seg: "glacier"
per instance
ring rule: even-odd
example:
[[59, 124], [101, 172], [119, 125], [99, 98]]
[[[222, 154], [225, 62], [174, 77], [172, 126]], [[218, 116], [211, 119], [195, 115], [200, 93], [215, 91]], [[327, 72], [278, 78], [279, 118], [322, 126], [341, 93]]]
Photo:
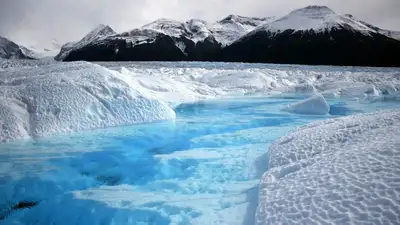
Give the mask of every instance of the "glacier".
[[0, 224], [243, 224], [260, 224], [363, 223], [369, 221], [382, 224], [399, 223], [398, 156], [400, 70], [396, 68], [376, 68], [185, 62], [100, 62], [96, 64], [84, 62], [65, 63], [46, 61], [18, 61], [0, 60], [0, 116], [2, 125], [0, 151]]
[[[157, 63], [104, 63], [96, 64], [80, 62], [68, 64], [43, 60], [35, 62], [1, 60], [0, 88], [2, 123], [3, 128], [0, 134], [0, 141], [5, 141], [44, 136], [53, 134], [74, 132], [114, 126], [128, 125], [174, 119], [174, 108], [183, 103], [194, 102], [201, 100], [254, 95], [267, 96], [279, 96], [312, 97], [300, 102], [294, 103], [282, 110], [303, 113], [328, 114], [330, 109], [324, 98], [349, 99], [353, 101], [377, 101], [390, 99], [395, 101], [399, 99], [400, 81], [399, 72], [395, 69], [389, 69], [358, 71], [351, 71], [344, 69], [338, 69], [312, 67], [308, 69], [300, 69], [290, 66], [265, 66], [246, 64], [240, 67], [230, 63], [188, 63], [181, 67], [171, 63], [162, 63], [158, 66], [153, 66]], [[317, 104], [316, 110], [308, 110], [313, 104]]]
[[263, 176], [260, 187], [259, 205], [256, 216], [257, 224], [326, 224], [330, 223], [339, 224], [396, 224], [400, 223], [399, 211], [400, 207], [400, 182], [398, 178], [400, 161], [399, 155], [400, 147], [400, 110], [391, 110], [321, 121], [301, 127], [293, 133], [277, 140], [269, 149], [269, 170]]
[[78, 63], [67, 65], [53, 65], [15, 70], [1, 70], [0, 85], [0, 123], [2, 128], [0, 134], [0, 141], [4, 141], [44, 136], [59, 133], [73, 132], [112, 126], [151, 122], [174, 119], [176, 114], [168, 105], [137, 90], [124, 81], [120, 74], [94, 64], [84, 63]]

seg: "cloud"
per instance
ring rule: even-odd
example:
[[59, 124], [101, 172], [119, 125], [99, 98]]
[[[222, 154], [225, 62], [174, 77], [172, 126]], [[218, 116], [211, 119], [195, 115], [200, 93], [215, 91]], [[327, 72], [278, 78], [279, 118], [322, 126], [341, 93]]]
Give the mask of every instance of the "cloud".
[[349, 13], [360, 19], [364, 20], [380, 27], [400, 30], [400, 0], [394, 0], [283, 0], [201, 0], [78, 0], [0, 0], [0, 34], [22, 42], [47, 41], [53, 37], [63, 42], [77, 40], [100, 23], [109, 25], [118, 32], [124, 31], [139, 27], [158, 18], [167, 18], [179, 20], [186, 20], [192, 18], [199, 18], [211, 21], [218, 20], [230, 14], [236, 14], [248, 16], [281, 16], [294, 9], [310, 5], [326, 5], [339, 13]]

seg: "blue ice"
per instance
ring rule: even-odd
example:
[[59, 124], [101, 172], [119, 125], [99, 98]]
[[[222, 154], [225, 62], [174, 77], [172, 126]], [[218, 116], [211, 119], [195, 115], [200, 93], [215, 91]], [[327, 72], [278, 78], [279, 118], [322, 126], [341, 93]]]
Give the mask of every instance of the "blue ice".
[[298, 100], [283, 98], [246, 98], [205, 101], [189, 104], [182, 104], [175, 108], [177, 115], [176, 121], [111, 128], [81, 133], [43, 138], [38, 140], [22, 141], [0, 145], [0, 224], [86, 224], [252, 224], [257, 202], [259, 177], [268, 169], [267, 150], [269, 145], [279, 137], [291, 131], [297, 126], [316, 120], [393, 107], [393, 104], [382, 102], [371, 104], [351, 104], [330, 99], [331, 113], [326, 116], [298, 115], [281, 111], [282, 107]]

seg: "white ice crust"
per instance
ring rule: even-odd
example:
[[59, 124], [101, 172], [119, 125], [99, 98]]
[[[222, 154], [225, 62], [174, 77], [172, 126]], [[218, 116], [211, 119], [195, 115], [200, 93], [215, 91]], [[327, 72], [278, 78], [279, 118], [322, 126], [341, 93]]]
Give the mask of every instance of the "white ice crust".
[[[158, 180], [147, 185], [144, 189], [126, 185], [94, 187], [88, 190], [74, 191], [74, 198], [101, 202], [121, 213], [114, 222], [130, 217], [133, 211], [124, 211], [125, 208], [160, 212], [164, 216], [170, 216], [171, 224], [241, 224], [248, 206], [257, 205], [257, 194], [259, 194], [259, 204], [256, 216], [251, 210], [251, 219], [256, 218], [256, 224], [363, 224], [369, 222], [376, 224], [399, 224], [400, 182], [396, 177], [400, 174], [399, 137], [400, 111], [386, 111], [377, 113], [347, 117], [314, 123], [303, 127], [291, 134], [276, 141], [269, 150], [269, 162], [262, 160], [256, 163], [260, 155], [266, 153], [265, 143], [269, 143], [293, 129], [292, 123], [274, 128], [270, 126], [225, 133], [202, 136], [191, 139], [191, 150], [166, 154], [158, 153], [154, 158], [162, 163], [166, 178], [175, 161], [186, 160], [206, 161], [197, 171], [195, 177], [207, 176], [209, 170], [226, 170], [204, 182], [198, 182], [197, 178], [185, 181], [177, 179]], [[322, 99], [334, 102], [333, 98], [348, 98], [346, 102], [350, 104], [365, 100], [385, 99], [395, 102], [400, 100], [400, 72], [398, 68], [319, 67], [210, 63], [164, 63], [158, 62], [144, 63], [118, 62], [94, 64], [81, 62], [69, 63], [34, 61], [0, 61], [0, 141], [4, 141], [113, 126], [173, 119], [175, 114], [171, 107], [182, 103], [207, 99], [246, 95], [272, 96], [278, 102], [293, 98], [314, 96], [303, 102], [303, 108], [313, 102], [324, 105]], [[93, 212], [97, 215], [85, 217], [92, 223], [102, 219], [90, 203], [78, 205], [67, 195], [62, 195], [62, 205]], [[75, 148], [56, 147], [47, 150], [62, 155], [75, 151], [97, 151], [101, 142], [94, 145], [84, 141]], [[5, 163], [2, 173], [18, 177], [21, 171], [15, 169], [14, 165], [23, 166], [25, 172], [33, 163]], [[115, 131], [96, 131], [100, 140], [107, 140], [106, 136], [130, 136], [124, 129], [115, 128]], [[60, 205], [59, 197], [39, 203], [46, 215], [54, 204]], [[212, 146], [249, 142], [259, 143], [225, 148], [196, 148], [206, 143]], [[234, 175], [240, 180], [253, 179], [228, 184], [221, 189], [220, 179], [230, 180]], [[254, 107], [255, 112], [265, 110], [273, 114], [280, 110], [269, 106], [265, 108]], [[254, 187], [268, 165], [270, 170], [263, 175], [259, 191]], [[72, 211], [56, 219], [63, 222], [66, 217], [79, 215]], [[35, 148], [27, 148], [22, 143], [21, 152], [34, 152]], [[174, 133], [171, 122], [164, 131]], [[237, 166], [245, 168], [245, 173], [237, 174]], [[86, 139], [84, 134], [76, 134], [78, 140]], [[178, 194], [173, 191], [174, 187], [185, 191]], [[31, 158], [21, 154], [21, 161]], [[122, 167], [121, 174], [131, 173]], [[212, 168], [211, 164], [224, 166]], [[39, 190], [40, 185], [31, 189]], [[48, 170], [47, 166], [38, 169]]]
[[320, 115], [324, 115], [328, 114], [330, 110], [330, 106], [329, 105], [323, 96], [319, 93], [318, 93], [308, 98], [290, 105], [285, 108], [284, 110], [289, 112], [301, 114], [309, 114]]
[[[172, 108], [182, 103], [192, 102], [207, 99], [238, 97], [246, 95], [276, 96], [301, 96], [308, 97], [320, 92], [323, 98], [347, 98], [354, 102], [384, 99], [399, 101], [400, 79], [398, 69], [363, 69], [349, 70], [345, 68], [334, 68], [321, 71], [312, 68], [286, 67], [277, 67], [273, 66], [263, 67], [217, 63], [188, 63], [185, 68], [168, 63], [158, 66], [148, 65], [140, 63], [102, 63], [103, 66], [87, 63], [67, 63], [32, 61], [0, 61], [0, 105], [1, 119], [8, 122], [3, 125], [0, 140], [4, 141], [67, 132], [71, 132], [83, 130], [168, 119], [175, 117]], [[325, 112], [329, 110], [320, 95], [318, 103], [323, 105], [320, 109]], [[312, 103], [314, 101], [306, 101], [305, 105]], [[113, 96], [121, 96], [115, 100]]]
[[147, 92], [173, 105], [186, 102], [230, 96], [251, 95], [284, 95], [309, 97], [320, 92], [325, 98], [330, 97], [362, 100], [367, 99], [400, 99], [400, 71], [396, 69], [383, 71], [378, 70], [374, 71], [350, 71], [345, 68], [320, 71], [295, 67], [275, 68], [258, 68], [254, 66], [247, 69], [245, 65], [232, 68], [222, 68], [228, 65], [221, 63], [209, 64], [203, 66], [190, 68], [170, 67], [167, 62], [166, 67], [154, 68], [139, 68], [134, 65], [122, 64], [124, 66], [113, 68], [124, 74], [133, 83]]
[[0, 77], [0, 142], [31, 137], [37, 137], [59, 133], [80, 131], [99, 128], [174, 119], [175, 115], [174, 111], [165, 103], [137, 90], [124, 80], [123, 76], [119, 73], [94, 64], [86, 63], [74, 63], [72, 64], [58, 64], [40, 67], [30, 67], [17, 69], [3, 70]]
[[400, 173], [400, 110], [390, 110], [367, 114], [357, 115], [316, 122], [302, 127], [290, 135], [281, 138], [274, 142], [269, 149], [269, 170], [262, 177], [259, 193], [259, 204], [256, 215], [256, 225], [275, 224], [400, 224], [400, 181], [397, 177]]

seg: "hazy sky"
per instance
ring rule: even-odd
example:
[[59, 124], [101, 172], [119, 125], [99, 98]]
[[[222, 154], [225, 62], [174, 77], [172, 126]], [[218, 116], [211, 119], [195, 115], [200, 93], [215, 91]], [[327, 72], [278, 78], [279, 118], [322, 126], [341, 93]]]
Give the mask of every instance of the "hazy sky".
[[338, 13], [343, 14], [347, 13], [352, 14], [357, 18], [361, 19], [383, 28], [400, 30], [400, 0], [0, 0], [0, 36], [5, 36], [17, 42], [34, 43], [47, 42], [53, 38], [63, 42], [76, 40], [80, 38], [100, 23], [109, 25], [118, 32], [129, 30], [138, 27], [161, 17], [179, 20], [185, 20], [191, 18], [200, 18], [209, 21], [219, 20], [230, 14], [237, 14], [247, 16], [281, 16], [295, 9], [310, 5], [326, 5]]

